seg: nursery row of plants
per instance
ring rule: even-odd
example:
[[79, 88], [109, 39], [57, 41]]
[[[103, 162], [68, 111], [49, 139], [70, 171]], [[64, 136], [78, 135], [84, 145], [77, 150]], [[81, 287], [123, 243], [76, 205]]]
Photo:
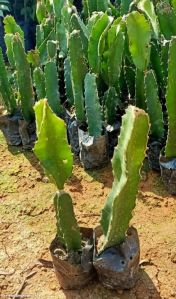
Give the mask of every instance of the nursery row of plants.
[[[151, 168], [161, 171], [165, 183], [170, 193], [176, 193], [175, 181], [176, 145], [176, 37], [176, 1], [154, 1], [147, 0], [131, 1], [116, 0], [113, 4], [107, 0], [83, 0], [83, 10], [78, 12], [72, 1], [56, 0], [42, 0], [37, 2], [36, 15], [39, 23], [36, 29], [36, 48], [26, 53], [24, 47], [24, 34], [11, 15], [4, 18], [5, 40], [7, 49], [8, 65], [4, 61], [2, 51], [0, 53], [0, 94], [5, 110], [0, 119], [0, 125], [9, 145], [18, 145], [23, 144], [23, 148], [33, 148], [37, 136], [34, 151], [48, 175], [54, 182], [59, 190], [54, 197], [57, 223], [57, 236], [51, 244], [50, 249], [57, 275], [63, 288], [79, 288], [85, 285], [97, 274], [100, 280], [106, 287], [123, 289], [133, 287], [138, 275], [140, 250], [137, 231], [129, 225], [135, 204], [140, 176], [140, 170], [148, 147], [148, 158]], [[102, 166], [113, 156], [112, 163], [114, 181], [101, 215], [100, 227], [96, 229], [79, 228], [74, 214], [71, 196], [64, 189], [64, 184], [71, 174], [73, 165], [73, 153], [79, 156], [85, 170]], [[71, 146], [68, 145], [67, 136]]]

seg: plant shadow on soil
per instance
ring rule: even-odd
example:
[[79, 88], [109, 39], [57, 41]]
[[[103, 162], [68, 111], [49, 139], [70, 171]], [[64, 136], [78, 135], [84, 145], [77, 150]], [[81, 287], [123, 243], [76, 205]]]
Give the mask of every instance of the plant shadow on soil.
[[8, 150], [13, 156], [17, 156], [21, 154], [23, 154], [28, 161], [30, 162], [31, 166], [35, 168], [40, 174], [42, 178], [46, 176], [45, 175], [44, 171], [40, 165], [40, 164], [37, 158], [34, 154], [32, 150], [25, 150], [21, 147], [23, 146], [8, 146]]
[[133, 289], [129, 290], [122, 291], [112, 290], [107, 289], [100, 284], [99, 282], [95, 281], [94, 281], [88, 285], [90, 286], [84, 288], [80, 290], [62, 290], [65, 296], [65, 299], [81, 299], [85, 298], [92, 299], [145, 299], [143, 298], [150, 299], [162, 299], [160, 295], [153, 282], [149, 276], [144, 270], [140, 270], [140, 277], [136, 284], [136, 285]]

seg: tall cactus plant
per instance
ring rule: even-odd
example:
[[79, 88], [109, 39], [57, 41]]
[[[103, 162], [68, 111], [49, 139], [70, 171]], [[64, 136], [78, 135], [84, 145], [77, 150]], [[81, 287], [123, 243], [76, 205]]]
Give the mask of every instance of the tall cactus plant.
[[104, 240], [103, 249], [122, 243], [124, 241], [125, 235], [129, 225], [129, 222], [132, 217], [132, 210], [134, 209], [140, 176], [140, 169], [145, 156], [145, 153], [147, 145], [149, 128], [149, 121], [148, 116], [144, 111], [132, 106], [129, 106], [122, 120], [122, 125], [117, 147], [115, 149], [112, 161], [114, 180], [112, 188], [104, 207], [102, 211], [101, 222], [102, 230], [103, 228]]
[[33, 109], [34, 99], [33, 88], [31, 74], [30, 66], [27, 60], [27, 58], [20, 35], [16, 33], [13, 38], [13, 52], [15, 63], [17, 74], [18, 87], [19, 89], [22, 112], [22, 113], [26, 121], [30, 121], [34, 119], [34, 113]]
[[38, 102], [35, 106], [35, 111], [37, 127], [37, 132], [38, 140], [35, 145], [34, 151], [36, 155], [40, 161], [46, 172], [49, 177], [52, 178], [60, 191], [56, 193], [54, 200], [54, 204], [56, 212], [57, 228], [57, 236], [62, 243], [68, 251], [76, 251], [81, 249], [81, 237], [79, 228], [74, 214], [72, 200], [68, 193], [64, 192], [63, 188], [66, 181], [70, 176], [72, 172], [73, 162], [73, 157], [69, 146], [67, 141], [67, 137], [66, 126], [63, 120], [57, 117], [53, 112], [49, 106], [46, 99], [45, 99]]
[[79, 35], [79, 31], [74, 30], [70, 35], [69, 44], [70, 63], [71, 67], [71, 76], [73, 91], [75, 108], [76, 110], [76, 114], [78, 122], [83, 123], [86, 119], [85, 115], [84, 100], [84, 80], [87, 73], [87, 69], [86, 60], [83, 50], [80, 36]]

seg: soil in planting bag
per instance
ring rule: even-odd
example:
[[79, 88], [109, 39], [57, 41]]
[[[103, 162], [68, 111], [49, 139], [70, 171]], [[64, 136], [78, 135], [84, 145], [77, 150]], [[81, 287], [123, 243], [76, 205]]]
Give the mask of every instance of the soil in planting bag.
[[36, 127], [35, 122], [33, 122], [29, 123], [24, 120], [20, 119], [19, 120], [19, 132], [21, 137], [22, 143], [24, 149], [29, 149], [30, 151], [33, 147], [36, 140]]
[[79, 129], [78, 130], [79, 141], [80, 155], [80, 160], [82, 164], [85, 169], [92, 169], [103, 166], [104, 164], [108, 162], [109, 158], [108, 153], [108, 146], [107, 135], [103, 135], [99, 137], [94, 138], [96, 137], [89, 136], [88, 132], [84, 132], [83, 130]]
[[82, 238], [84, 244], [82, 250], [78, 252], [73, 252], [67, 253], [63, 246], [56, 237], [50, 245], [50, 250], [53, 261], [54, 268], [61, 287], [66, 290], [73, 289], [80, 289], [88, 284], [95, 276], [95, 271], [93, 267], [93, 230], [89, 228], [81, 228]]
[[170, 194], [175, 195], [176, 195], [176, 158], [167, 158], [163, 156], [161, 156], [160, 159], [160, 163], [161, 175], [163, 182], [167, 189]]
[[19, 146], [22, 142], [19, 131], [19, 125], [18, 121], [19, 117], [18, 115], [10, 116], [6, 115], [2, 115], [1, 117], [0, 115], [0, 128], [2, 131], [8, 145], [15, 146]]
[[140, 247], [139, 242], [138, 234], [136, 229], [132, 227], [129, 228], [124, 242], [120, 245], [108, 248], [99, 254], [98, 255], [97, 248], [97, 241], [99, 237], [100, 237], [102, 233], [100, 227], [95, 229], [94, 236], [94, 259], [93, 263], [98, 275], [100, 282], [106, 287], [110, 289], [128, 289], [133, 288], [139, 276]]
[[118, 136], [120, 132], [120, 122], [115, 123], [112, 127], [112, 125], [108, 125], [106, 128], [106, 130], [108, 137], [108, 148], [109, 156], [112, 157], [114, 152], [114, 147], [117, 145], [118, 141]]
[[149, 143], [147, 154], [148, 154], [148, 159], [149, 167], [154, 170], [156, 171], [160, 171], [160, 165], [159, 161], [160, 153], [163, 147], [162, 143], [157, 141], [152, 141], [154, 142]]

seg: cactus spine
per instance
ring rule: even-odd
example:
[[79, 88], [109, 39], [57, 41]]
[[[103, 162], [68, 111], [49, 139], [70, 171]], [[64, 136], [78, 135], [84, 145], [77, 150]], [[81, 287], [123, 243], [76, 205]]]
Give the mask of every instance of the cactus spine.
[[20, 95], [21, 105], [23, 116], [26, 121], [30, 121], [33, 120], [34, 116], [33, 106], [34, 102], [33, 88], [32, 83], [30, 66], [27, 60], [27, 58], [20, 36], [17, 34], [15, 34], [13, 40], [13, 51], [14, 57], [17, 73], [17, 78], [19, 91]]
[[176, 59], [175, 61], [176, 53], [176, 37], [173, 37], [170, 43], [169, 53], [168, 72], [168, 81], [166, 93], [166, 103], [168, 115], [168, 132], [166, 145], [165, 149], [165, 153], [166, 157], [170, 158], [171, 157], [176, 157], [176, 133], [175, 135], [176, 127], [176, 83], [175, 85], [176, 79]]
[[134, 209], [140, 176], [140, 169], [145, 156], [148, 138], [149, 124], [148, 116], [144, 111], [132, 106], [129, 106], [122, 120], [122, 125], [117, 147], [115, 149], [112, 161], [114, 180], [113, 186], [103, 209], [101, 219], [101, 225], [105, 239], [103, 249], [122, 243], [125, 237], [125, 234], [128, 228], [130, 219], [132, 218], [132, 210]]
[[55, 207], [56, 213], [58, 237], [62, 239], [61, 240], [65, 246], [68, 252], [71, 251], [77, 251], [81, 249], [81, 236], [80, 232], [74, 213], [73, 207], [72, 200], [69, 194], [63, 191], [61, 191], [56, 193], [54, 200]]
[[156, 138], [156, 140], [160, 140], [163, 138], [164, 132], [164, 125], [162, 109], [161, 103], [159, 102], [157, 82], [153, 71], [151, 70], [145, 74], [145, 90], [146, 98], [147, 110], [149, 115], [151, 126], [151, 132], [152, 136]]
[[102, 130], [102, 116], [101, 107], [99, 101], [97, 88], [96, 81], [96, 76], [97, 75], [88, 73], [85, 78], [85, 96], [86, 112], [88, 127], [88, 131], [90, 136], [98, 137], [101, 136]]
[[74, 30], [71, 34], [70, 36], [69, 43], [69, 52], [70, 56], [71, 72], [72, 83], [73, 89], [74, 101], [76, 112], [76, 116], [79, 123], [84, 122], [86, 119], [85, 115], [84, 102], [84, 81], [87, 71], [87, 67], [84, 53], [82, 47], [81, 39], [79, 35], [79, 31]]
[[13, 114], [15, 112], [16, 106], [16, 102], [13, 91], [9, 83], [8, 78], [7, 71], [5, 65], [5, 63], [3, 57], [2, 49], [0, 47], [0, 93], [2, 97], [3, 101], [4, 104], [9, 113]]

